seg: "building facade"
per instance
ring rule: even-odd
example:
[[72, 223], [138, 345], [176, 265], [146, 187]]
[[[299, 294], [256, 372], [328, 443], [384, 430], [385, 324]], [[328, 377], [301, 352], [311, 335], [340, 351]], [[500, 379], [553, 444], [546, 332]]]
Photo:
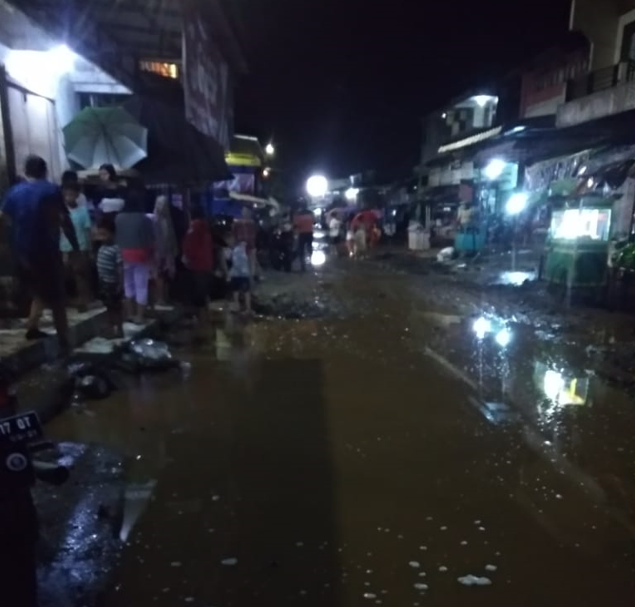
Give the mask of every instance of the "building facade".
[[566, 127], [604, 118], [635, 109], [635, 0], [572, 0], [570, 24], [571, 31], [583, 33], [589, 43], [587, 72], [568, 81], [566, 101], [558, 110], [557, 119], [558, 126]]

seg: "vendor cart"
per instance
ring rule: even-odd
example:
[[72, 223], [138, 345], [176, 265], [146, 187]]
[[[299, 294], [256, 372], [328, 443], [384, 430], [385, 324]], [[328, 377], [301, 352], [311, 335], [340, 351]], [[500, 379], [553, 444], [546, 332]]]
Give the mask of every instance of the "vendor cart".
[[607, 281], [607, 265], [609, 250], [609, 238], [611, 230], [613, 199], [593, 195], [567, 201], [564, 208], [553, 212], [549, 236], [547, 240], [541, 277], [552, 285], [558, 285], [568, 289], [581, 288], [597, 289], [605, 286]]

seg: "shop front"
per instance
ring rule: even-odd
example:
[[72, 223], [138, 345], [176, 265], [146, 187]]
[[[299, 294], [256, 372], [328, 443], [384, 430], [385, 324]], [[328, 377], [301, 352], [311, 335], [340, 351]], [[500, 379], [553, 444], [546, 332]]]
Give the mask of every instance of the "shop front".
[[607, 284], [607, 274], [610, 236], [612, 232], [612, 223], [614, 198], [599, 195], [585, 195], [578, 199], [574, 198], [567, 200], [563, 208], [553, 212], [542, 277], [550, 284], [569, 288], [600, 288]]

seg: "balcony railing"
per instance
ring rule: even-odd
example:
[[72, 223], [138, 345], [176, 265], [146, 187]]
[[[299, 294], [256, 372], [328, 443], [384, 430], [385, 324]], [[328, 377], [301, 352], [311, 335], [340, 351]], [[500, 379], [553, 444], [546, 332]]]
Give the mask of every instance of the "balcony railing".
[[567, 89], [567, 101], [571, 101], [582, 98], [597, 92], [613, 88], [619, 85], [635, 81], [635, 61], [627, 61], [605, 68], [600, 69], [575, 79], [568, 82]]

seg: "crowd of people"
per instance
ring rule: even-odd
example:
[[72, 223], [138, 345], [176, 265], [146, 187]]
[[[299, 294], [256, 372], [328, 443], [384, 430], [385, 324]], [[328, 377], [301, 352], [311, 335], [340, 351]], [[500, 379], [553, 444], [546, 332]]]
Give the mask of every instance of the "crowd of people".
[[[22, 292], [29, 297], [30, 309], [26, 329], [26, 340], [36, 340], [49, 336], [39, 329], [43, 308], [50, 307], [61, 350], [70, 348], [66, 305], [71, 302], [81, 311], [87, 311], [95, 301], [100, 301], [107, 309], [106, 337], [123, 338], [125, 321], [143, 325], [150, 309], [172, 300], [187, 306], [200, 323], [205, 323], [212, 283], [223, 285], [222, 294], [231, 297], [234, 312], [252, 313], [252, 283], [261, 278], [258, 252], [262, 230], [256, 223], [249, 207], [226, 229], [213, 231], [201, 208], [192, 206], [187, 219], [164, 195], [155, 196], [137, 176], [122, 179], [111, 165], [100, 166], [98, 184], [82, 183], [75, 171], [65, 171], [60, 184], [49, 182], [46, 162], [38, 156], [30, 156], [25, 163], [24, 177], [7, 192], [0, 211], [0, 219], [9, 223], [16, 274]], [[291, 272], [294, 259], [298, 258], [301, 271], [305, 271], [313, 250], [315, 214], [305, 206], [280, 223], [266, 245], [274, 268]], [[334, 253], [362, 257], [377, 238], [377, 216], [370, 210], [344, 218], [336, 213], [327, 214], [323, 219]]]
[[249, 210], [215, 244], [210, 226], [200, 208], [192, 208], [185, 228], [177, 231], [173, 215], [177, 212], [166, 196], [154, 197], [138, 177], [121, 179], [111, 165], [104, 165], [99, 169], [99, 185], [82, 185], [76, 172], [66, 171], [59, 185], [49, 181], [47, 164], [41, 157], [31, 156], [25, 162], [24, 177], [8, 191], [0, 209], [0, 220], [9, 224], [13, 259], [21, 292], [29, 298], [30, 308], [26, 328], [26, 340], [37, 340], [50, 336], [39, 328], [43, 310], [50, 307], [61, 351], [70, 349], [67, 306], [71, 301], [79, 311], [87, 311], [94, 301], [101, 301], [107, 310], [106, 336], [114, 338], [123, 337], [124, 321], [143, 324], [149, 309], [175, 298], [190, 309], [200, 322], [205, 322], [212, 277], [215, 273], [231, 291], [236, 311], [242, 303], [247, 314], [251, 312], [251, 281], [256, 272], [256, 228]]

